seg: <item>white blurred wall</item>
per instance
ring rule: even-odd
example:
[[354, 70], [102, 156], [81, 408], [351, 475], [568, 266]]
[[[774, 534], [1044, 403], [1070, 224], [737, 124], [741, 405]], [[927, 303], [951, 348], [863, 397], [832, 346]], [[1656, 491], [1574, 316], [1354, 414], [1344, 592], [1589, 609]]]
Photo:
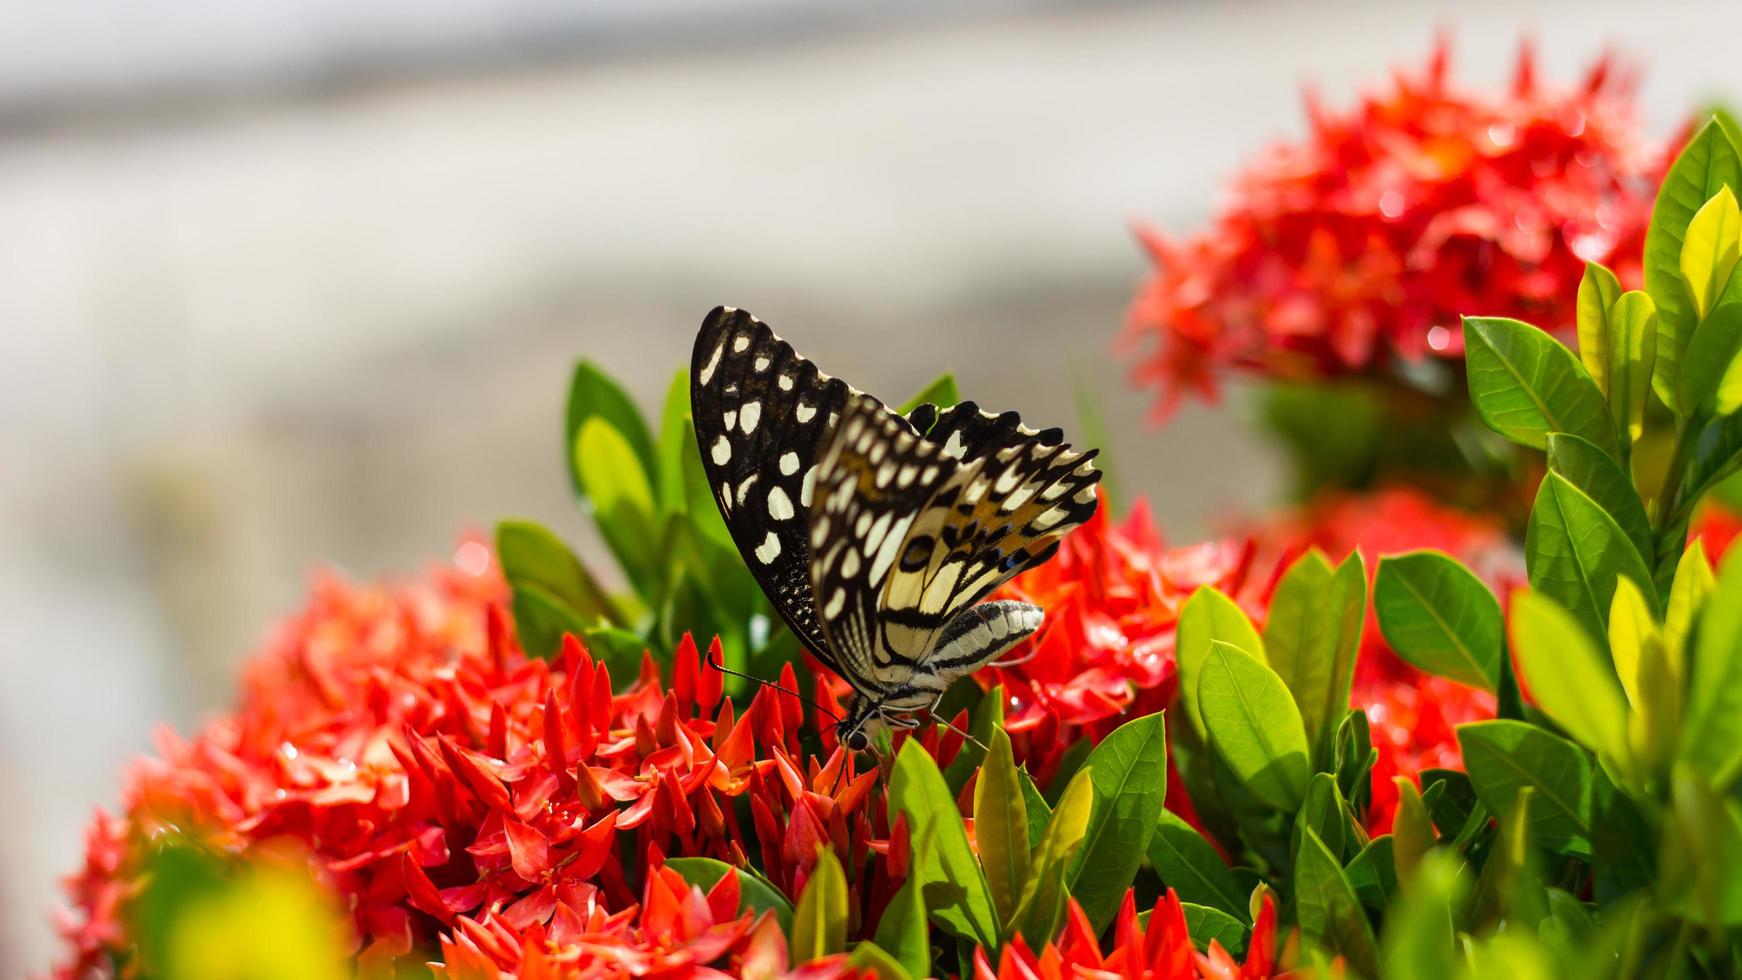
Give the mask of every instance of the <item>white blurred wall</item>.
[[1537, 38], [1550, 78], [1567, 80], [1607, 43], [1639, 61], [1647, 121], [1663, 133], [1697, 102], [1742, 87], [1732, 58], [1742, 5], [1474, 1], [1456, 5], [1223, 3], [1004, 8], [983, 2], [945, 19], [909, 2], [870, 15], [853, 3], [612, 3], [578, 14], [562, 5], [461, 0], [366, 6], [300, 0], [266, 7], [179, 0], [121, 17], [100, 1], [13, 3], [0, 5], [0, 973], [11, 976], [49, 962], [54, 877], [76, 867], [89, 807], [113, 803], [121, 769], [160, 719], [185, 730], [224, 702], [234, 664], [271, 620], [296, 606], [311, 567], [332, 563], [359, 577], [413, 570], [502, 515], [532, 515], [585, 542], [562, 471], [558, 415], [572, 358], [593, 356], [655, 405], [706, 310], [721, 302], [750, 308], [830, 370], [897, 398], [949, 367], [978, 400], [1069, 424], [1074, 378], [1101, 394], [1125, 485], [1147, 493], [1178, 540], [1190, 540], [1217, 511], [1266, 499], [1279, 475], [1231, 411], [1190, 410], [1161, 433], [1141, 424], [1147, 396], [1129, 391], [1109, 346], [1143, 266], [1125, 228], [1137, 216], [1187, 231], [1205, 220], [1230, 169], [1274, 136], [1300, 132], [1299, 83], [1310, 78], [1338, 105], [1396, 64], [1421, 62], [1437, 27], [1455, 28], [1458, 78], [1493, 85], [1505, 78], [1522, 32]]

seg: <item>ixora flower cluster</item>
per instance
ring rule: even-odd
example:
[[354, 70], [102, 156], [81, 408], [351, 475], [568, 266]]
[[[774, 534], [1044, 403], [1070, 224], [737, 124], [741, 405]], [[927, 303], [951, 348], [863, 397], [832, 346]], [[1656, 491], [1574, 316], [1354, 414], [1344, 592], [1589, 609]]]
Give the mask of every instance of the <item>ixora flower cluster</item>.
[[[1451, 386], [1406, 369], [1380, 384], [1429, 397], [1440, 442], [1397, 433], [1390, 401], [1371, 413], [1316, 381], [1289, 397], [1317, 452], [1296, 506], [1241, 521], [1218, 541], [1169, 547], [1140, 501], [1116, 519], [1111, 502], [998, 594], [1045, 607], [1045, 629], [943, 695], [934, 721], [851, 754], [834, 735], [848, 686], [799, 649], [748, 572], [709, 491], [681, 372], [655, 428], [593, 364], [577, 367], [564, 432], [573, 480], [627, 586], [617, 591], [546, 529], [510, 520], [419, 581], [362, 588], [328, 579], [247, 665], [237, 706], [188, 740], [170, 735], [128, 778], [119, 812], [92, 821], [85, 867], [69, 881], [64, 977], [632, 977], [1127, 978], [1721, 976], [1742, 971], [1742, 558], [1712, 565], [1739, 522], [1710, 508], [1742, 466], [1742, 157], [1735, 126], [1720, 117], [1690, 136], [1651, 196], [1634, 185], [1654, 167], [1606, 70], [1571, 94], [1540, 89], [1527, 57], [1509, 100], [1476, 100], [1450, 91], [1440, 54], [1430, 71], [1346, 119], [1317, 114], [1314, 140], [1256, 171], [1218, 236], [1168, 252], [1138, 322], [1165, 337], [1156, 378], [1197, 385], [1224, 362], [1291, 377], [1378, 376], [1427, 351]], [[1385, 485], [1453, 446], [1471, 455], [1410, 485]], [[959, 403], [946, 375], [914, 402]], [[1509, 502], [1482, 515], [1455, 506], [1481, 500]]]

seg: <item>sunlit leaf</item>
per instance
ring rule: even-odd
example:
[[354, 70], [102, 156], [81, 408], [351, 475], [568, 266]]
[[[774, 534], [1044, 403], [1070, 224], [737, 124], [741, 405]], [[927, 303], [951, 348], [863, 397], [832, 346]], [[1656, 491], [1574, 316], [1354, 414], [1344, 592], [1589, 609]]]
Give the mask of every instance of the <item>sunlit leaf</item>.
[[1530, 810], [1530, 835], [1544, 846], [1566, 853], [1589, 855], [1591, 843], [1593, 770], [1591, 760], [1576, 745], [1525, 722], [1497, 720], [1459, 725], [1458, 739], [1473, 787], [1484, 806], [1492, 813], [1509, 813], [1520, 790], [1531, 788], [1534, 802]]
[[1449, 853], [1433, 853], [1423, 861], [1411, 883], [1404, 888], [1401, 902], [1387, 917], [1383, 934], [1384, 976], [1407, 977], [1417, 980], [1451, 980], [1456, 976], [1460, 953], [1455, 945], [1456, 927], [1453, 921], [1453, 910], [1463, 905], [1469, 882], [1462, 876], [1460, 859]]
[[931, 975], [931, 959], [930, 934], [923, 894], [916, 879], [911, 878], [897, 890], [876, 925], [875, 940], [877, 946], [898, 961], [913, 978], [923, 978]]
[[1176, 667], [1179, 677], [1181, 702], [1195, 732], [1202, 738], [1205, 730], [1197, 700], [1197, 690], [1201, 667], [1212, 641], [1228, 642], [1250, 654], [1263, 663], [1266, 659], [1262, 639], [1242, 609], [1229, 597], [1211, 586], [1199, 586], [1187, 601], [1179, 615], [1176, 643]]
[[888, 790], [890, 823], [904, 813], [913, 840], [932, 835], [933, 845], [926, 856], [915, 854], [912, 873], [924, 887], [938, 882], [951, 888], [952, 902], [931, 907], [933, 918], [954, 934], [996, 947], [999, 934], [997, 915], [986, 878], [968, 842], [965, 826], [935, 761], [916, 739], [905, 742], [897, 755]]
[[1029, 877], [1018, 905], [1013, 934], [1018, 933], [1034, 948], [1043, 945], [1051, 939], [1061, 919], [1067, 894], [1066, 878], [1072, 859], [1081, 845], [1089, 825], [1094, 798], [1091, 769], [1085, 767], [1073, 777], [1062, 794], [1038, 846], [1032, 856]]
[[1617, 577], [1625, 575], [1634, 580], [1653, 603], [1657, 600], [1653, 580], [1645, 561], [1616, 521], [1590, 498], [1559, 473], [1546, 474], [1538, 490], [1527, 528], [1525, 547], [1529, 582], [1533, 588], [1556, 600], [1576, 617], [1593, 639], [1603, 639]]
[[1440, 552], [1419, 551], [1381, 558], [1374, 586], [1373, 607], [1388, 645], [1405, 660], [1423, 670], [1492, 691], [1497, 689], [1503, 625], [1499, 603], [1485, 584], [1459, 562]]
[[1435, 829], [1414, 783], [1409, 777], [1399, 776], [1393, 778], [1399, 795], [1392, 834], [1392, 850], [1397, 880], [1407, 887], [1421, 863], [1437, 841]]
[[1686, 350], [1699, 318], [1681, 275], [1681, 253], [1692, 218], [1723, 186], [1742, 187], [1742, 158], [1718, 124], [1709, 121], [1682, 150], [1661, 184], [1647, 232], [1644, 257], [1646, 287], [1658, 310], [1659, 330], [1657, 359], [1652, 385], [1663, 403], [1674, 406]]
[[1340, 864], [1345, 854], [1358, 847], [1360, 843], [1351, 848], [1351, 841], [1354, 836], [1350, 817], [1332, 773], [1319, 772], [1312, 775], [1293, 826], [1293, 842], [1296, 848], [1308, 830], [1315, 834]]
[[1679, 560], [1667, 602], [1663, 630], [1664, 643], [1673, 663], [1683, 664], [1686, 641], [1690, 635], [1695, 617], [1716, 587], [1715, 575], [1706, 554], [1703, 539], [1695, 539], [1688, 546]]
[[1530, 448], [1543, 449], [1550, 432], [1565, 432], [1580, 436], [1612, 454], [1617, 452], [1616, 435], [1603, 394], [1572, 352], [1548, 334], [1529, 324], [1506, 318], [1467, 317], [1463, 320], [1469, 395], [1479, 417], [1490, 428], [1509, 439]]
[[1211, 746], [1250, 793], [1273, 808], [1291, 813], [1299, 808], [1311, 771], [1308, 759], [1309, 747], [1301, 717], [1286, 686], [1272, 670], [1236, 647], [1214, 640], [1204, 662], [1199, 687], [1199, 698]]
[[580, 478], [580, 463], [572, 457], [576, 450], [582, 427], [590, 420], [601, 420], [625, 439], [644, 472], [650, 474], [657, 473], [658, 461], [646, 422], [628, 394], [598, 366], [587, 360], [581, 360], [576, 364], [570, 386], [565, 417], [565, 446], [571, 457], [570, 473], [576, 490], [584, 495], [587, 491]]
[[1576, 313], [1578, 355], [1601, 393], [1607, 396], [1609, 392], [1610, 339], [1613, 332], [1609, 321], [1611, 309], [1623, 291], [1616, 276], [1603, 265], [1588, 261], [1577, 292]]
[[1742, 550], [1725, 556], [1714, 589], [1697, 621], [1697, 637], [1693, 653], [1681, 755], [1706, 776], [1714, 791], [1724, 792], [1742, 771]]
[[1009, 737], [1000, 726], [990, 729], [989, 748], [974, 789], [975, 838], [1000, 924], [1012, 921], [1024, 883], [1028, 880], [1030, 859], [1027, 807], [1018, 779]]
[[1655, 305], [1647, 293], [1636, 290], [1621, 294], [1610, 313], [1609, 370], [1607, 396], [1614, 425], [1623, 446], [1631, 446], [1643, 432], [1644, 414], [1649, 400], [1659, 332]]
[[1628, 760], [1627, 705], [1610, 662], [1574, 618], [1552, 599], [1533, 591], [1519, 590], [1512, 598], [1510, 627], [1512, 646], [1522, 678], [1543, 711], [1583, 745], [1615, 762]]
[[1316, 768], [1328, 768], [1335, 728], [1348, 709], [1354, 664], [1364, 623], [1367, 580], [1359, 551], [1350, 554], [1335, 570], [1316, 548], [1301, 556], [1285, 571], [1274, 592], [1263, 635], [1265, 655], [1270, 666], [1283, 681], [1297, 705], [1309, 743], [1309, 760]]
[[876, 976], [881, 980], [909, 980], [926, 974], [914, 974], [897, 958], [874, 942], [859, 942], [852, 950], [847, 959], [848, 965], [860, 971], [868, 972]]
[[1364, 976], [1377, 976], [1377, 955], [1374, 935], [1360, 901], [1339, 863], [1323, 841], [1309, 828], [1303, 834], [1295, 870], [1295, 899], [1296, 911], [1303, 935], [1332, 953], [1343, 956], [1353, 970]]
[[1211, 843], [1181, 817], [1169, 810], [1162, 809], [1147, 851], [1148, 860], [1165, 886], [1173, 888], [1183, 900], [1217, 908], [1234, 916], [1245, 915], [1245, 889], [1241, 888], [1231, 871]]
[[1701, 320], [1690, 337], [1678, 385], [1676, 408], [1686, 418], [1699, 414], [1718, 415], [1730, 414], [1742, 398], [1742, 372], [1736, 371], [1738, 355], [1742, 353], [1742, 302], [1725, 302]]
[[1617, 523], [1643, 559], [1652, 556], [1654, 552], [1651, 523], [1631, 477], [1613, 458], [1585, 440], [1562, 433], [1554, 433], [1547, 440], [1549, 469], [1561, 476], [1586, 495]]
[[1087, 769], [1092, 773], [1093, 807], [1083, 842], [1071, 864], [1067, 879], [1072, 895], [1098, 929], [1110, 924], [1123, 896], [1140, 866], [1155, 828], [1155, 814], [1162, 809], [1166, 787], [1166, 740], [1163, 713], [1157, 713], [1123, 724], [1100, 743], [1088, 758]]
[[793, 914], [790, 951], [793, 962], [803, 963], [845, 951], [848, 909], [847, 882], [839, 861], [830, 849], [822, 848], [815, 866], [800, 895]]
[[1181, 900], [1181, 905], [1190, 938], [1199, 951], [1207, 952], [1212, 941], [1218, 942], [1232, 956], [1244, 956], [1249, 934], [1247, 926], [1236, 917], [1217, 907], [1201, 905]]
[[898, 410], [903, 415], [911, 412], [920, 405], [929, 403], [940, 408], [947, 408], [958, 404], [961, 400], [957, 384], [952, 373], [944, 373], [925, 386], [921, 391], [902, 405]]
[[1723, 186], [1700, 207], [1689, 222], [1679, 257], [1679, 269], [1692, 301], [1694, 317], [1703, 319], [1710, 313], [1727, 286], [1742, 246], [1742, 212], [1738, 208], [1736, 197], [1729, 186]]
[[575, 458], [579, 480], [600, 533], [632, 582], [643, 595], [654, 594], [659, 578], [659, 548], [655, 526], [655, 504], [648, 472], [643, 466], [629, 441], [609, 422], [598, 416], [583, 421], [576, 439]]

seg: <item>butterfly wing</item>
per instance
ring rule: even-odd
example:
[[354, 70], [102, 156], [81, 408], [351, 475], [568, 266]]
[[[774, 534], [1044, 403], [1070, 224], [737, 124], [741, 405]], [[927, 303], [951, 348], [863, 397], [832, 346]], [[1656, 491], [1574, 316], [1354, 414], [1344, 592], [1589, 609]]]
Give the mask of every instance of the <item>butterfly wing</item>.
[[850, 396], [866, 398], [839, 379], [823, 373], [749, 313], [722, 307], [709, 314], [699, 331], [692, 356], [691, 379], [692, 414], [704, 469], [725, 524], [750, 570], [786, 624], [810, 651], [840, 672], [818, 619], [810, 572], [808, 527], [819, 452]]

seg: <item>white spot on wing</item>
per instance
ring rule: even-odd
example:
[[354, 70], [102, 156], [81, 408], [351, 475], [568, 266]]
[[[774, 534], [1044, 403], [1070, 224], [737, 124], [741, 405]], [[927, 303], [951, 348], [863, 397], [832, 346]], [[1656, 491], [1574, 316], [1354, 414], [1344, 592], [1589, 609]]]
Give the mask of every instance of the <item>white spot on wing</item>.
[[735, 338], [733, 348], [734, 352], [742, 352], [748, 348], [750, 341], [749, 336], [742, 334]]
[[794, 386], [794, 380], [792, 376], [787, 374], [783, 374], [778, 377], [778, 384], [781, 390], [786, 391], [792, 390]]
[[715, 348], [710, 358], [698, 375], [699, 382], [705, 386], [710, 382], [720, 361], [724, 349], [725, 343], [723, 339]]
[[761, 408], [760, 401], [749, 401], [742, 406], [740, 417], [740, 423], [744, 433], [749, 434], [754, 431], [759, 421]]
[[731, 459], [731, 446], [728, 439], [723, 435], [718, 437], [712, 447], [711, 453], [714, 464], [722, 467]]
[[798, 457], [795, 451], [788, 451], [781, 456], [779, 460], [779, 468], [782, 475], [790, 476], [797, 471], [799, 463]]
[[801, 401], [797, 403], [795, 410], [795, 417], [798, 422], [803, 423], [807, 422], [816, 414], [816, 408]]
[[765, 371], [771, 363], [770, 359], [766, 356], [757, 356], [753, 363], [753, 369], [759, 373]]
[[857, 576], [861, 567], [861, 559], [856, 549], [848, 549], [842, 561], [841, 572], [843, 577], [851, 578]]
[[784, 490], [778, 486], [770, 487], [767, 496], [767, 509], [771, 518], [781, 521], [789, 520], [796, 514], [790, 499]]
[[725, 429], [729, 430], [735, 427], [738, 417], [738, 412], [736, 408], [723, 410], [722, 417]]
[[764, 564], [769, 564], [779, 556], [781, 548], [779, 540], [775, 532], [771, 531], [766, 534], [765, 541], [754, 550], [755, 557]]
[[824, 619], [832, 619], [839, 614], [844, 605], [845, 599], [844, 589], [837, 587], [831, 596], [823, 611]]
[[805, 474], [801, 483], [800, 502], [806, 509], [810, 507], [813, 494], [816, 471], [816, 467], [812, 466]]

